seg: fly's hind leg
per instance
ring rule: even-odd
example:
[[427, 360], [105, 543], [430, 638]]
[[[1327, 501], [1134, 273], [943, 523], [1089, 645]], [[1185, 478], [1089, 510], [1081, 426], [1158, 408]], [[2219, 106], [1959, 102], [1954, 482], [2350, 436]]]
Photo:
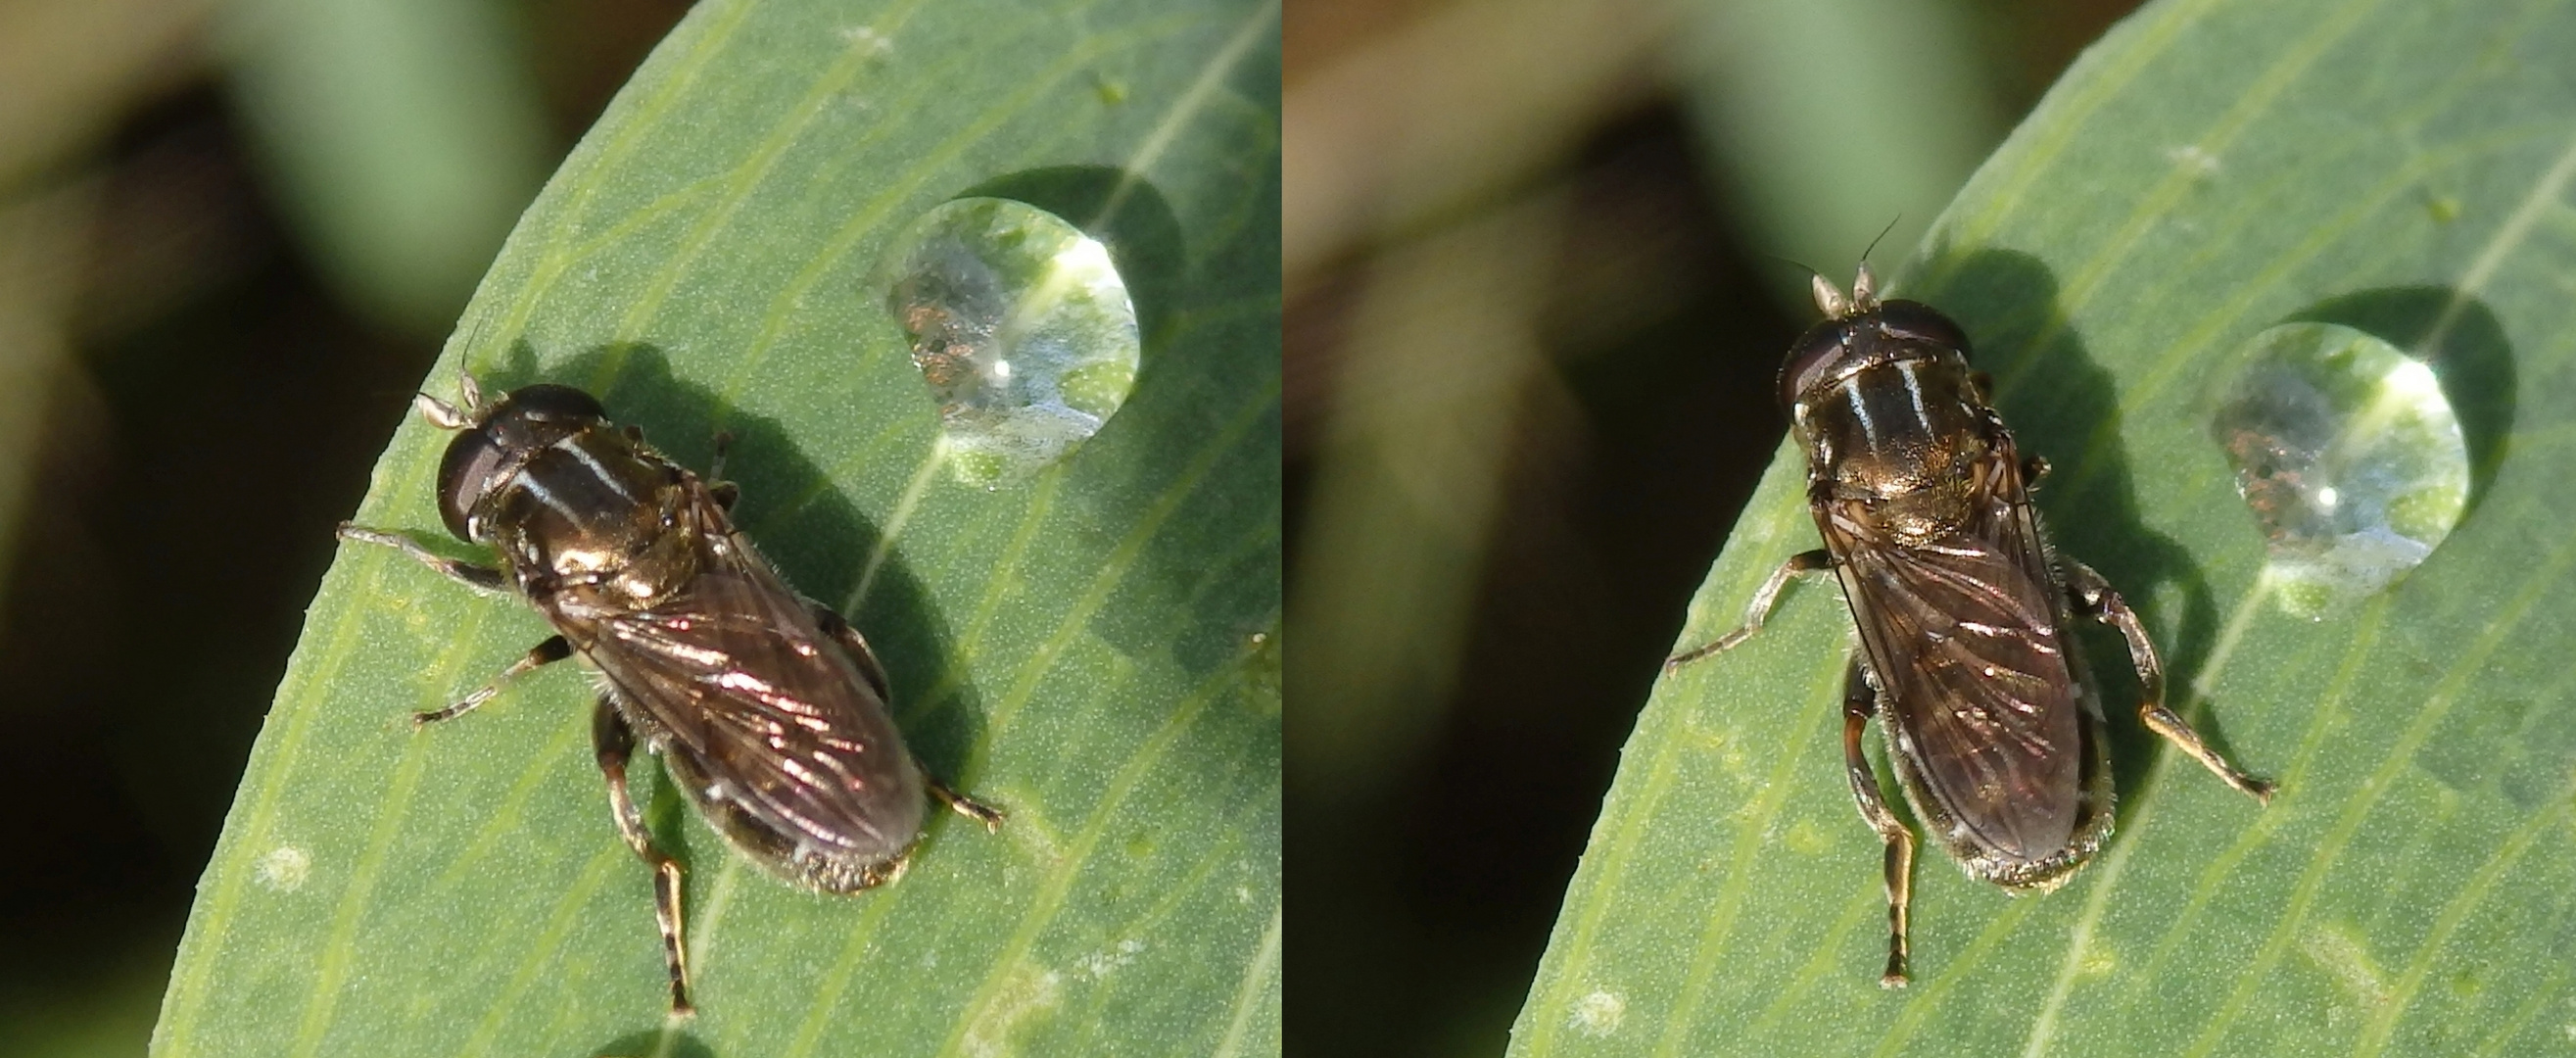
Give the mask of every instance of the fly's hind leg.
[[629, 846], [655, 873], [655, 911], [664, 946], [670, 985], [670, 1009], [675, 1017], [691, 1017], [695, 1012], [689, 994], [683, 926], [682, 903], [683, 867], [674, 859], [656, 847], [628, 788], [626, 769], [635, 745], [633, 734], [606, 692], [597, 701], [594, 717], [594, 742], [597, 761], [606, 778], [613, 815], [619, 832]]
[[1902, 988], [1908, 984], [1910, 881], [1916, 838], [1885, 805], [1880, 788], [1863, 750], [1863, 732], [1877, 705], [1877, 689], [1869, 682], [1863, 660], [1856, 653], [1850, 661], [1845, 683], [1843, 744], [1848, 778], [1862, 818], [1879, 834], [1885, 846], [1883, 872], [1889, 907], [1889, 952], [1881, 983], [1884, 988]]
[[1731, 649], [1745, 641], [1758, 632], [1790, 580], [1796, 577], [1829, 571], [1833, 565], [1829, 551], [1817, 549], [1794, 555], [1777, 568], [1757, 591], [1748, 605], [1744, 625], [1710, 643], [1669, 657], [1665, 663], [1665, 671], [1670, 672], [1682, 665]]
[[[891, 704], [892, 696], [888, 677], [862, 635], [852, 625], [830, 608], [818, 602], [806, 601], [822, 631], [840, 644], [884, 702]], [[945, 807], [984, 826], [990, 832], [998, 832], [1007, 817], [1003, 811], [956, 790], [935, 776], [915, 757], [915, 764], [924, 776], [928, 793]]]
[[891, 703], [892, 698], [889, 678], [862, 635], [835, 611], [821, 603], [809, 599], [805, 602], [821, 630], [841, 645], [860, 671], [861, 675], [876, 692], [882, 702]]
[[2144, 697], [2138, 713], [2143, 724], [2187, 754], [2232, 787], [2267, 804], [2276, 786], [2271, 782], [2248, 775], [2207, 745], [2182, 717], [2164, 703], [2164, 673], [2157, 654], [2138, 617], [2116, 590], [2097, 572], [2082, 563], [2062, 556], [2070, 600], [2078, 613], [2117, 628], [2127, 642]]
[[990, 833], [998, 833], [1008, 817], [1000, 808], [977, 800], [952, 788], [929, 772], [916, 758], [916, 767], [921, 767], [928, 792], [946, 808], [980, 824]]

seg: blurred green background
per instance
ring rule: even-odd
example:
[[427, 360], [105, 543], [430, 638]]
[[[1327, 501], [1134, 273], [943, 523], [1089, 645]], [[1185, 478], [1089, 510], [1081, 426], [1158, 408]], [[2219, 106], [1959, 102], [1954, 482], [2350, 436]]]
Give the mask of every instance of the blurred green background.
[[356, 506], [369, 470], [472, 288], [541, 181], [687, 5], [676, 0], [25, 0], [0, 4], [0, 549], [0, 667], [0, 770], [20, 793], [8, 871], [0, 872], [0, 1056], [143, 1054], [192, 892], [313, 589], [334, 551], [331, 526]]
[[1873, 258], [1892, 272], [1957, 187], [2079, 51], [2135, 4], [2030, 0], [1297, 0], [1286, 11], [1285, 335], [1289, 582], [1288, 810], [1290, 873], [1288, 1050], [1303, 1056], [1500, 1054], [1624, 741], [1695, 590], [1785, 429], [1773, 379], [1786, 344], [1813, 318], [1804, 263], [1843, 283], [1870, 240], [1893, 224]]

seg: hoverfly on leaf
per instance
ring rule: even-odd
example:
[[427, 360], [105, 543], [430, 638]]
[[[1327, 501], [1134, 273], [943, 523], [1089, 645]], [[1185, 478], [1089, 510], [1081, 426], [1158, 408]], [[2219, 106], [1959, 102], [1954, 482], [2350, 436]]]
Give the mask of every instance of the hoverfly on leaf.
[[1791, 578], [1830, 572], [1842, 587], [1859, 639], [1845, 678], [1843, 748], [1849, 782], [1861, 814], [1883, 840], [1891, 935], [1882, 985], [1901, 988], [1908, 980], [1910, 881], [1916, 838], [1886, 804], [1861, 742], [1867, 720], [1879, 715], [1899, 789], [1930, 837], [1973, 877], [2017, 892], [2046, 892], [2064, 883], [2106, 840], [2113, 826], [2114, 793], [2099, 697], [2071, 632], [2078, 617], [2109, 624], [2124, 636], [2143, 692], [2140, 720], [2231, 786], [2266, 803], [2274, 786], [2241, 771], [2213, 750], [2165, 703], [2162, 664], [2136, 613], [2098, 572], [2049, 546], [2029, 496], [2046, 463], [2022, 456], [1969, 363], [1969, 341], [1959, 325], [1924, 303], [1878, 299], [1874, 278], [1863, 264], [1848, 296], [1820, 276], [1813, 281], [1816, 303], [1827, 318], [1799, 338], [1783, 364], [1780, 395], [1808, 457], [1807, 498], [1825, 547], [1791, 556], [1755, 593], [1739, 630], [1667, 660], [1668, 669], [1735, 647], [1757, 632]]
[[628, 790], [626, 771], [639, 734], [691, 802], [737, 850], [788, 882], [821, 892], [855, 893], [899, 878], [922, 832], [929, 798], [997, 831], [1004, 815], [930, 777], [906, 747], [890, 715], [888, 679], [864, 640], [841, 616], [791, 590], [729, 520], [736, 490], [713, 470], [704, 480], [645, 445], [640, 429], [612, 424], [597, 400], [579, 388], [531, 385], [488, 403], [466, 375], [461, 409], [423, 393], [414, 405], [433, 426], [456, 432], [441, 463], [437, 489], [443, 523], [458, 539], [495, 549], [498, 568], [440, 558], [404, 535], [343, 524], [342, 539], [393, 547], [479, 592], [516, 594], [557, 630], [482, 688], [442, 709], [414, 714], [416, 726], [449, 719], [478, 707], [518, 675], [577, 654], [599, 673], [601, 688], [594, 710], [594, 747], [620, 835], [653, 870], [673, 1014], [692, 1014], [681, 908], [682, 867], [655, 844]]

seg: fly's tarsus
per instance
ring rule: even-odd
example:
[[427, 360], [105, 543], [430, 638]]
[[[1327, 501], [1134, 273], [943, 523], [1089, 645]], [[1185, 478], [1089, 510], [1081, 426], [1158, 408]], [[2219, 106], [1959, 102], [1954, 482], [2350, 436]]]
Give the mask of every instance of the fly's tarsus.
[[998, 833], [1008, 817], [1001, 809], [974, 799], [957, 791], [935, 777], [928, 777], [925, 782], [931, 796], [950, 810], [983, 826], [990, 833]]
[[510, 682], [531, 670], [570, 658], [573, 652], [569, 642], [562, 635], [555, 635], [541, 642], [478, 689], [459, 700], [440, 709], [415, 713], [411, 718], [415, 728], [454, 718], [471, 711], [495, 696]]

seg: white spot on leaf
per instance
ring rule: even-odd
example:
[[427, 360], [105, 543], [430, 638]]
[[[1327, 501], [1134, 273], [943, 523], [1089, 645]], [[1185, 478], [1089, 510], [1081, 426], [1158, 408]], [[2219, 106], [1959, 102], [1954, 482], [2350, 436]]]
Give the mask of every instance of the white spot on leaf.
[[259, 884], [278, 892], [293, 892], [300, 888], [309, 877], [311, 862], [309, 854], [303, 850], [290, 845], [282, 845], [259, 858], [255, 867], [255, 877]]
[[1095, 980], [1103, 979], [1111, 972], [1132, 963], [1144, 947], [1143, 942], [1131, 938], [1119, 942], [1112, 951], [1097, 953], [1085, 957], [1078, 962], [1078, 971]]
[[1603, 990], [1596, 990], [1576, 1001], [1567, 1025], [1589, 1036], [1605, 1037], [1616, 1032], [1624, 1019], [1626, 1003], [1623, 996]]
[[2216, 174], [2221, 167], [2219, 157], [2197, 145], [2184, 145], [2167, 149], [2164, 156], [2179, 169], [2196, 178], [2205, 178]]
[[1062, 978], [1056, 971], [1023, 962], [1013, 968], [1000, 991], [975, 1014], [964, 1036], [964, 1050], [977, 1058], [998, 1058], [1015, 1053], [1014, 1037], [1032, 1018], [1054, 1010], [1062, 1001]]

